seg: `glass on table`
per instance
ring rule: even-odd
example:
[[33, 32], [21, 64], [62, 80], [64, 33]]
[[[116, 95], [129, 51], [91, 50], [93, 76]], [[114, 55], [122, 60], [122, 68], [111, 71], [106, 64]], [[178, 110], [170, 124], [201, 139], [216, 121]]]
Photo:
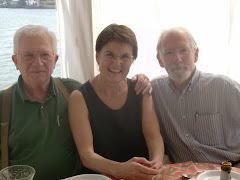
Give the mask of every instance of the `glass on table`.
[[33, 180], [33, 178], [35, 174], [35, 169], [33, 167], [26, 165], [15, 165], [4, 168], [0, 172], [0, 179], [3, 180]]

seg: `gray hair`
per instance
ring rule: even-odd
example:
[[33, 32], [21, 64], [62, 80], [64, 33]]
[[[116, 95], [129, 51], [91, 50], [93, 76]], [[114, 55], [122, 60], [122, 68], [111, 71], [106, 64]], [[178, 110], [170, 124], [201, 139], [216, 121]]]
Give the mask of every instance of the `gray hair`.
[[172, 28], [163, 30], [158, 40], [157, 47], [157, 53], [161, 54], [162, 39], [164, 35], [171, 31], [176, 31], [180, 30], [186, 33], [191, 43], [191, 45], [194, 51], [195, 50], [199, 47], [198, 46], [193, 36], [190, 32], [190, 31], [183, 27], [174, 27], [176, 28]]
[[26, 25], [16, 31], [13, 42], [14, 42], [14, 48], [13, 53], [16, 54], [17, 54], [18, 51], [19, 39], [24, 36], [30, 37], [33, 36], [40, 36], [46, 34], [48, 34], [50, 36], [52, 43], [53, 53], [56, 54], [57, 54], [57, 41], [55, 33], [54, 34], [51, 30], [50, 32], [46, 26], [38, 25]]

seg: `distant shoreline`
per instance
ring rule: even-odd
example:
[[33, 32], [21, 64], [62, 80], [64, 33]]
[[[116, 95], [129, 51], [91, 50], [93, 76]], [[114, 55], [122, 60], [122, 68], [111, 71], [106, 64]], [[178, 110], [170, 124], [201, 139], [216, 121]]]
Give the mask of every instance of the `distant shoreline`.
[[56, 7], [55, 3], [53, 4], [43, 4], [27, 5], [22, 5], [16, 4], [12, 5], [14, 4], [10, 4], [4, 3], [6, 4], [0, 4], [0, 8], [17, 8], [32, 9], [56, 9]]
[[19, 10], [19, 8], [26, 9], [56, 9], [56, 7], [36, 7], [32, 6], [26, 7], [11, 7], [13, 6], [9, 7], [3, 6], [5, 7], [0, 6], [0, 8], [10, 8], [14, 9], [18, 8]]

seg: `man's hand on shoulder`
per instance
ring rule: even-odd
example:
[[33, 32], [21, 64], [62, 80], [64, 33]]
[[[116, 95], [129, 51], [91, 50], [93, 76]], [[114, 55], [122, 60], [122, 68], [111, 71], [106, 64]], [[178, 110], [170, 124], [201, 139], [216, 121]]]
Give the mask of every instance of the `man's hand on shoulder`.
[[149, 79], [146, 75], [142, 74], [138, 74], [132, 77], [132, 82], [136, 82], [137, 80], [137, 82], [134, 89], [135, 89], [137, 95], [141, 93], [142, 91], [142, 95], [149, 94], [147, 93], [151, 94], [152, 92], [152, 88], [151, 83]]

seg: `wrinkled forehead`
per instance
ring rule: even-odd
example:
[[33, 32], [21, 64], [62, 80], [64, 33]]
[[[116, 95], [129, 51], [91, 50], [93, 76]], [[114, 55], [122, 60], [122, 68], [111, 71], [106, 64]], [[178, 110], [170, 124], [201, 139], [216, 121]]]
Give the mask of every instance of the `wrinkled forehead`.
[[19, 39], [19, 42], [26, 41], [24, 40], [29, 40], [34, 41], [36, 39], [44, 39], [46, 41], [51, 41], [51, 38], [49, 34], [48, 33], [34, 34], [27, 34], [25, 33], [21, 35]]
[[51, 37], [46, 33], [47, 34], [35, 35], [24, 35], [19, 38], [19, 40], [18, 44], [19, 48], [18, 48], [21, 52], [21, 50], [28, 51], [33, 51], [42, 50], [51, 51], [53, 50]]

